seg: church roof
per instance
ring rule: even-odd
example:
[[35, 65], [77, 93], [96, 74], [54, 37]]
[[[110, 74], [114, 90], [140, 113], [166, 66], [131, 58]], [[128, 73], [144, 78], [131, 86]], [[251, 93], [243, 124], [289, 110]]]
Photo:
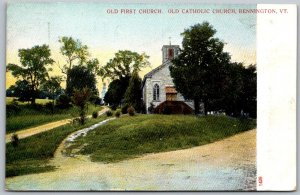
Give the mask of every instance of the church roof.
[[168, 93], [173, 94], [177, 94], [177, 92], [174, 86], [166, 86], [165, 88], [165, 92]]
[[152, 78], [153, 75], [160, 70], [166, 66], [167, 66], [171, 64], [171, 61], [166, 61], [166, 62], [155, 68], [146, 74], [145, 75], [143, 79], [142, 86], [143, 87], [145, 83], [147, 77], [148, 78]]
[[146, 74], [145, 73], [144, 80], [146, 78], [150, 78], [157, 72], [166, 66], [172, 64], [170, 63], [172, 62], [168, 61], [163, 64], [155, 68]]

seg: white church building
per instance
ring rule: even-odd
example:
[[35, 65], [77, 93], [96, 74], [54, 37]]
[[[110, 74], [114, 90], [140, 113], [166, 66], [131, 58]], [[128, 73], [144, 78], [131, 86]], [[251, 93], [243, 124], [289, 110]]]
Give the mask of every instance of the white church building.
[[144, 76], [142, 88], [143, 96], [143, 100], [145, 104], [147, 112], [148, 113], [150, 112], [149, 108], [152, 106], [154, 109], [154, 113], [163, 113], [167, 109], [170, 114], [189, 114], [193, 112], [194, 108], [194, 104], [192, 100], [187, 100], [179, 93], [176, 90], [170, 74], [169, 66], [172, 64], [171, 60], [175, 58], [179, 54], [180, 48], [179, 50], [179, 45], [173, 45], [163, 45], [162, 50], [162, 64], [148, 73]]

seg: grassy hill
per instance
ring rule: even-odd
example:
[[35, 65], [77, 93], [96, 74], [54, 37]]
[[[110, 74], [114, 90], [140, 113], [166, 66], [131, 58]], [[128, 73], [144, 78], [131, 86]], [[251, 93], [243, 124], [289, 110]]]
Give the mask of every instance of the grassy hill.
[[[256, 121], [251, 119], [245, 119], [241, 120], [234, 118], [223, 116], [206, 116], [200, 117], [180, 115], [138, 115], [131, 117], [124, 115], [90, 132], [84, 137], [79, 137], [69, 149], [78, 149], [84, 147], [78, 153], [91, 155], [91, 161], [114, 162], [136, 157], [144, 154], [182, 149], [207, 144], [244, 131], [252, 129], [256, 127]], [[67, 135], [78, 130], [89, 126], [107, 118], [106, 116], [102, 116], [96, 119], [91, 119], [83, 126], [68, 124], [49, 131], [34, 135], [20, 140], [18, 147], [14, 148], [11, 143], [6, 143], [6, 177], [28, 174], [50, 171], [56, 168], [48, 164], [58, 146]]]
[[77, 139], [71, 149], [84, 147], [79, 153], [89, 155], [91, 155], [92, 161], [114, 162], [136, 157], [148, 153], [168, 151], [182, 149], [207, 144], [244, 131], [256, 128], [256, 121], [251, 119], [238, 119], [225, 116], [204, 116], [200, 117], [181, 115], [138, 115], [133, 117], [125, 116], [106, 124], [91, 132], [87, 136]]

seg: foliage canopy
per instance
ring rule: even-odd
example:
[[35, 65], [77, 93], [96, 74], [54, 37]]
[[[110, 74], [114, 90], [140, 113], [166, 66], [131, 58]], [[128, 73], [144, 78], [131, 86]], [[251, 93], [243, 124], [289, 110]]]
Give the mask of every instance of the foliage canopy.
[[43, 45], [41, 46], [35, 46], [31, 48], [27, 49], [19, 49], [19, 53], [18, 55], [20, 59], [20, 65], [14, 64], [8, 64], [7, 67], [7, 71], [11, 71], [12, 75], [17, 78], [21, 78], [29, 83], [30, 88], [31, 92], [31, 103], [35, 105], [35, 100], [37, 96], [38, 90], [42, 82], [46, 81], [46, 79], [49, 75], [48, 76], [48, 72], [52, 70], [49, 66], [51, 66], [54, 62], [54, 61], [51, 57], [50, 49], [47, 45]]
[[[236, 115], [243, 109], [248, 109], [243, 107], [245, 95], [242, 94], [248, 84], [248, 89], [252, 92], [251, 94], [247, 93], [256, 103], [256, 69], [254, 65], [249, 68], [245, 68], [241, 63], [232, 63], [230, 56], [224, 49], [225, 43], [219, 39], [215, 37], [216, 30], [208, 22], [204, 22], [201, 24], [196, 24], [185, 30], [181, 35], [183, 36], [182, 47], [183, 47], [178, 57], [173, 60], [173, 65], [170, 66], [170, 73], [177, 90], [187, 99], [194, 100], [195, 106], [195, 114], [199, 113], [200, 102], [203, 102], [203, 111], [205, 114], [210, 110], [225, 110], [227, 113]], [[255, 80], [255, 82], [251, 82], [251, 87], [245, 80]], [[251, 108], [253, 115], [255, 109]]]
[[115, 79], [121, 79], [127, 77], [131, 77], [134, 71], [140, 72], [141, 68], [145, 67], [149, 65], [148, 58], [150, 57], [145, 54], [146, 53], [139, 54], [136, 52], [131, 51], [127, 50], [121, 50], [123, 51], [119, 51], [115, 54], [114, 58], [110, 59], [108, 63], [100, 70], [99, 74], [105, 78], [109, 77], [110, 78], [114, 80]]

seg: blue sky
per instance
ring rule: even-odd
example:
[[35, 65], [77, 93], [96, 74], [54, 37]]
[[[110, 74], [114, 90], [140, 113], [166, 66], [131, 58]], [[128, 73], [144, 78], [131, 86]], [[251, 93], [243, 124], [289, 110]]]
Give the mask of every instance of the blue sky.
[[[49, 44], [54, 58], [61, 63], [65, 63], [62, 57], [59, 53], [59, 47], [58, 38], [62, 36], [71, 36], [74, 38], [79, 39], [90, 48], [92, 55], [100, 60], [101, 64], [105, 64], [118, 50], [127, 49], [139, 52], [146, 52], [150, 57], [150, 62], [153, 68], [161, 64], [161, 46], [169, 43], [170, 36], [173, 44], [181, 45], [182, 38], [179, 34], [192, 25], [206, 21], [210, 22], [217, 31], [216, 36], [227, 43], [225, 49], [231, 54], [234, 61], [249, 63], [256, 63], [256, 14], [167, 14], [168, 9], [187, 9], [191, 8], [196, 9], [250, 8], [256, 8], [256, 5], [214, 5], [192, 4], [188, 5], [180, 4], [126, 4], [77, 3], [64, 3], [9, 3], [7, 10], [7, 62], [18, 63], [17, 52], [18, 48], [27, 48], [44, 43]], [[115, 9], [161, 9], [163, 14], [137, 14], [133, 15], [107, 14], [107, 9]], [[48, 33], [48, 22], [49, 24], [49, 36]]]

